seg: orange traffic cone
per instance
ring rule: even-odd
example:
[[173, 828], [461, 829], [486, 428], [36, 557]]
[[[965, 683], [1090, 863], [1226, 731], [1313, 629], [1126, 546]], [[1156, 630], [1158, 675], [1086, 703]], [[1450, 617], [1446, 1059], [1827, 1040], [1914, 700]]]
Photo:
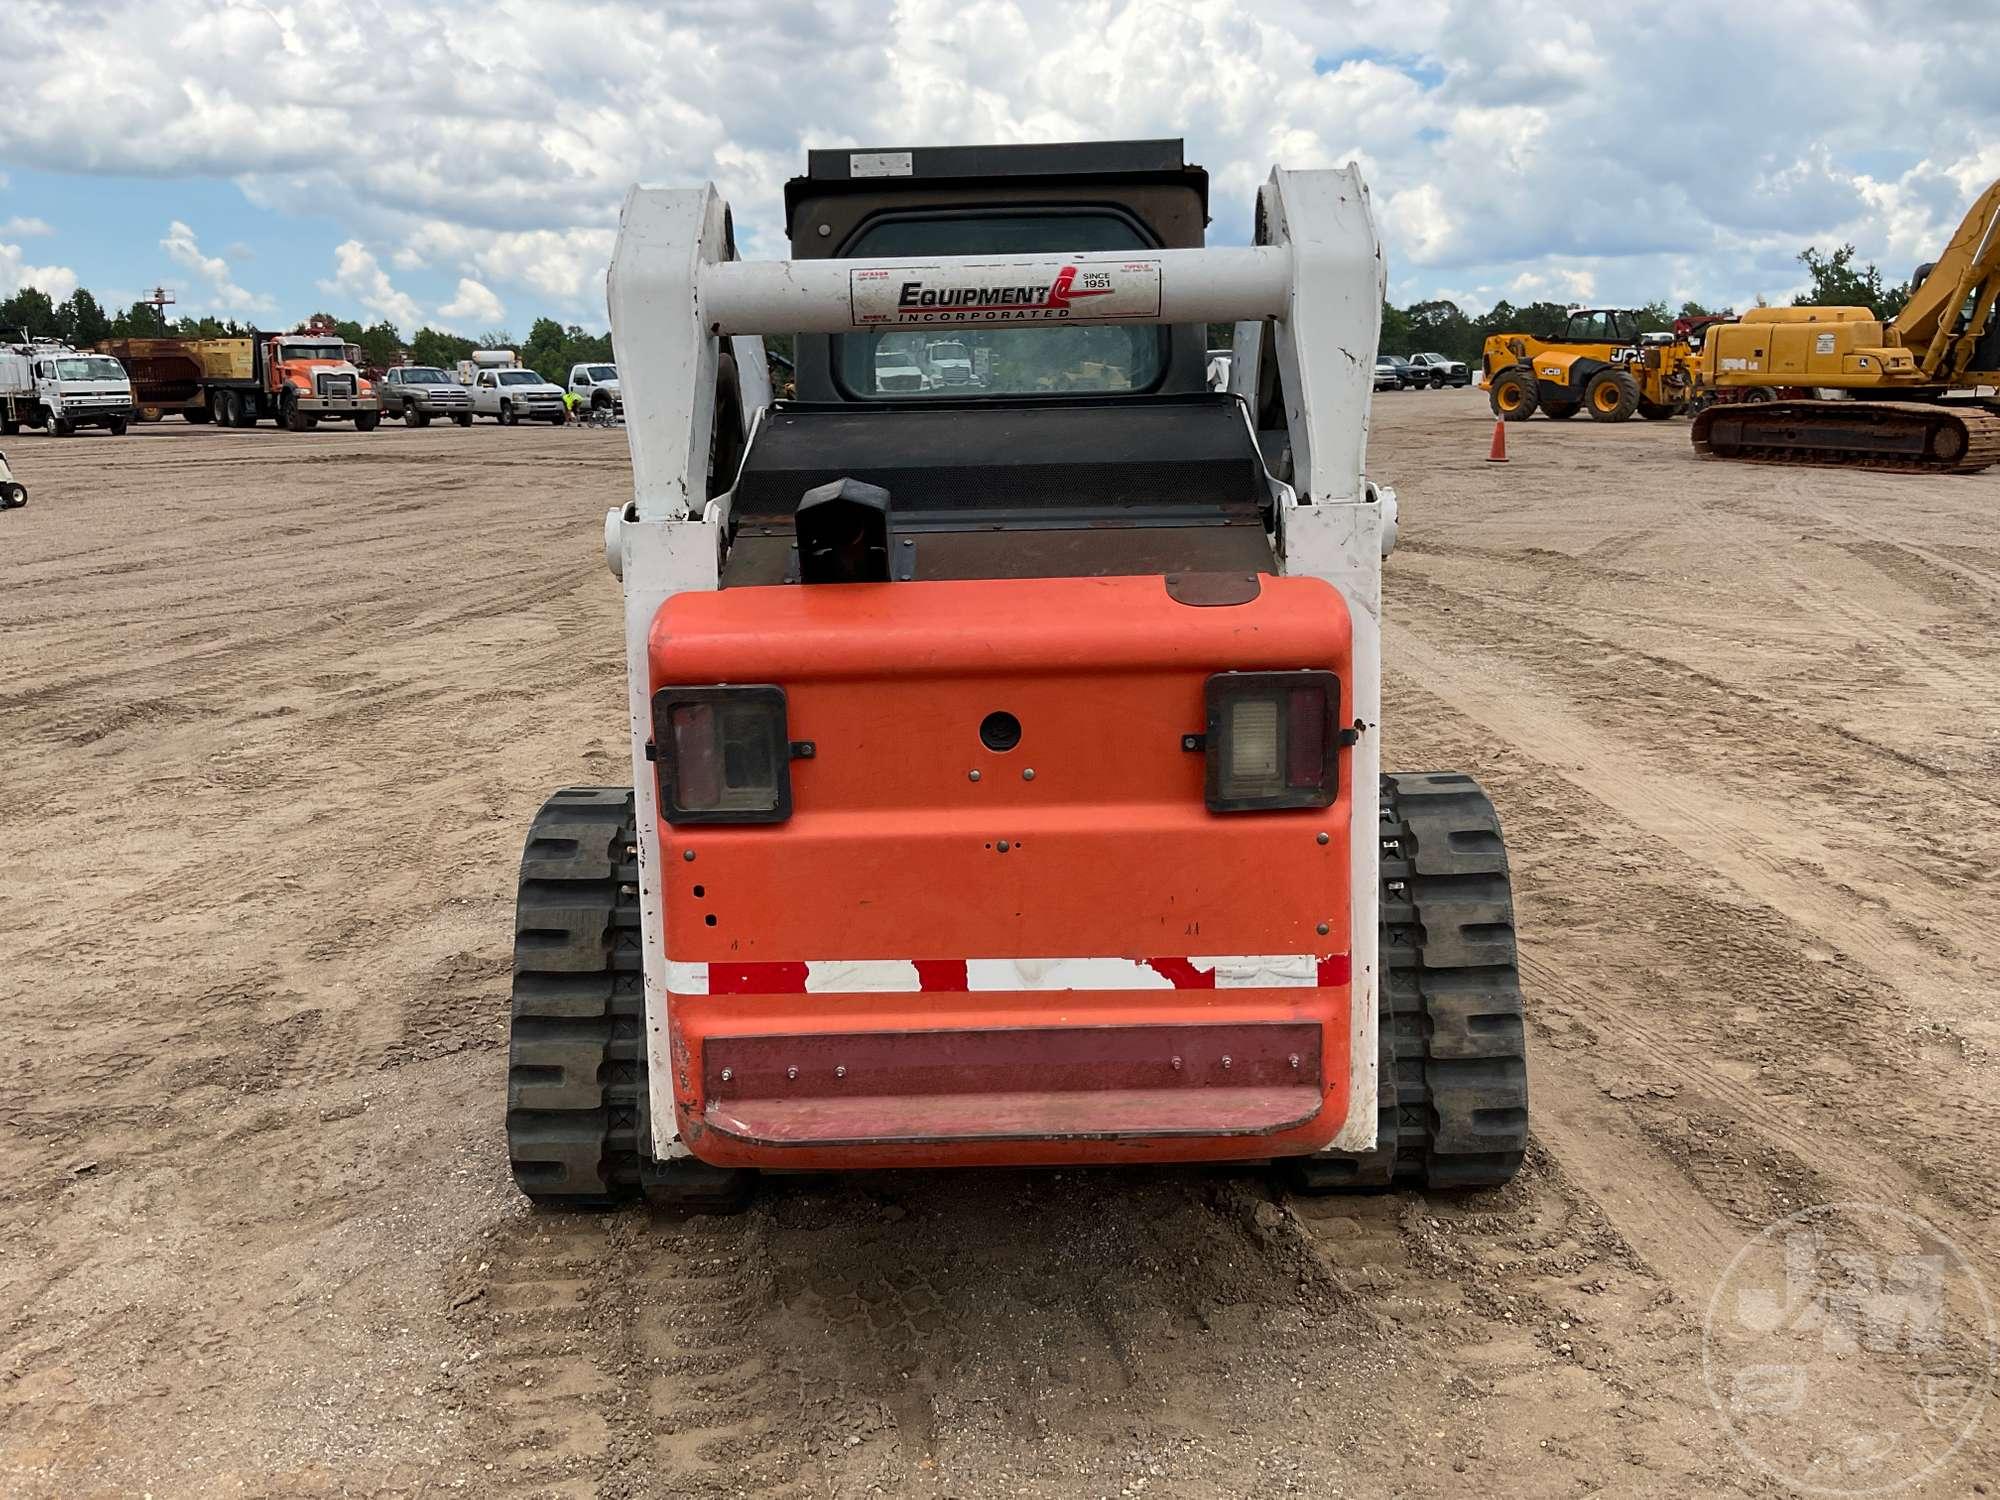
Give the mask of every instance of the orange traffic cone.
[[1486, 461], [1498, 463], [1508, 462], [1505, 437], [1505, 421], [1496, 419], [1489, 453]]

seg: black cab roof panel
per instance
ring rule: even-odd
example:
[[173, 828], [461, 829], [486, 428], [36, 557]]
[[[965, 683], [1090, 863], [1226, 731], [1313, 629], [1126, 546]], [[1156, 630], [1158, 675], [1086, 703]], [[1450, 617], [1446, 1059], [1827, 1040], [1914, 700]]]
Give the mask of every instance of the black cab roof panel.
[[884, 192], [906, 186], [923, 190], [1004, 179], [1026, 186], [1034, 181], [1104, 183], [1171, 182], [1194, 189], [1206, 217], [1208, 176], [1202, 167], [1187, 164], [1180, 138], [1127, 141], [897, 148], [817, 149], [808, 152], [807, 174], [788, 180], [785, 191], [787, 233], [792, 233], [794, 215], [801, 200], [847, 191]]

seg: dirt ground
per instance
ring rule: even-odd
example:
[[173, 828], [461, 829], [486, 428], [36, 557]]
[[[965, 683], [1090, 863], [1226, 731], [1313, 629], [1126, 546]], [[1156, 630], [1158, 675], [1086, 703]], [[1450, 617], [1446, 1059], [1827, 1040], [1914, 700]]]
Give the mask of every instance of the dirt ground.
[[[1917, 1214], [1972, 1261], [1946, 1278], [1958, 1328], [2000, 1279], [2000, 876], [2000, 477], [1892, 478], [1700, 463], [1681, 423], [1514, 427], [1508, 467], [1483, 463], [1490, 426], [1478, 391], [1379, 397], [1369, 468], [1402, 492], [1402, 546], [1387, 566], [1387, 764], [1477, 773], [1503, 812], [1515, 865], [1535, 1071], [1533, 1154], [1514, 1187], [1473, 1197], [1289, 1198], [1256, 1171], [947, 1174], [780, 1181], [740, 1218], [538, 1215], [513, 1193], [500, 1134], [513, 872], [531, 812], [559, 784], [627, 780], [616, 593], [601, 561], [600, 519], [629, 483], [621, 433], [490, 428], [299, 435], [163, 426], [6, 445], [33, 502], [0, 518], [0, 1483], [7, 1496], [744, 1495], [1779, 1495], [1786, 1488], [1735, 1447], [1704, 1386], [1703, 1319], [1730, 1261], [1766, 1224], [1819, 1201], [1857, 1200]], [[2000, 1423], [1989, 1420], [1912, 1494], [2000, 1491]], [[1908, 1371], [1862, 1350], [1840, 1364], [1836, 1406], [1909, 1409]], [[1768, 1456], [1821, 1476], [1843, 1436], [1833, 1416]], [[1986, 1351], [1961, 1339], [1934, 1355], [1964, 1381]]]

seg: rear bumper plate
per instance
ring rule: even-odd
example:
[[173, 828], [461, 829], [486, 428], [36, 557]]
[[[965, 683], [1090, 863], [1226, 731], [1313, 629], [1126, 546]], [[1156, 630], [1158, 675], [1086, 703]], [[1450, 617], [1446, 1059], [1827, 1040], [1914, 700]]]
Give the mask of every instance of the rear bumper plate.
[[[701, 1142], [691, 1141], [698, 1155], [739, 1157], [741, 1147], [786, 1153], [797, 1148], [882, 1148], [1004, 1142], [1085, 1143], [1264, 1138], [1310, 1125], [1325, 1107], [1321, 1022], [1272, 1019], [1147, 1025], [1005, 1026], [959, 1029], [837, 1031], [708, 1036], [701, 1050]], [[1254, 1144], [1227, 1154], [1256, 1155]]]

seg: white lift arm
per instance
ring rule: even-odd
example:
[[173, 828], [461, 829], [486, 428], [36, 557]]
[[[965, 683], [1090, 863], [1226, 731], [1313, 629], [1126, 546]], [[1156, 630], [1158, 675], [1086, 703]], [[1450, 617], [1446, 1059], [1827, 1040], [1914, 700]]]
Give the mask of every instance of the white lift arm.
[[625, 202], [608, 287], [634, 473], [634, 501], [606, 517], [606, 553], [624, 586], [655, 1156], [665, 1159], [680, 1149], [673, 1135], [656, 791], [644, 749], [650, 730], [647, 635], [659, 607], [676, 592], [717, 588], [726, 535], [728, 497], [707, 498], [721, 340], [731, 339], [750, 408], [768, 394], [760, 335], [1045, 324], [1178, 324], [1227, 322], [1245, 325], [1231, 387], [1254, 394], [1261, 360], [1277, 359], [1292, 461], [1291, 485], [1280, 488], [1275, 552], [1282, 572], [1322, 577], [1344, 593], [1353, 623], [1353, 697], [1362, 732], [1352, 754], [1352, 1071], [1347, 1125], [1334, 1147], [1351, 1152], [1373, 1148], [1376, 1120], [1377, 934], [1381, 505], [1362, 474], [1385, 271], [1365, 187], [1354, 165], [1338, 171], [1275, 171], [1259, 193], [1257, 243], [1251, 247], [1046, 255], [747, 262], [728, 259], [728, 211], [712, 186], [686, 190], [632, 189]]

